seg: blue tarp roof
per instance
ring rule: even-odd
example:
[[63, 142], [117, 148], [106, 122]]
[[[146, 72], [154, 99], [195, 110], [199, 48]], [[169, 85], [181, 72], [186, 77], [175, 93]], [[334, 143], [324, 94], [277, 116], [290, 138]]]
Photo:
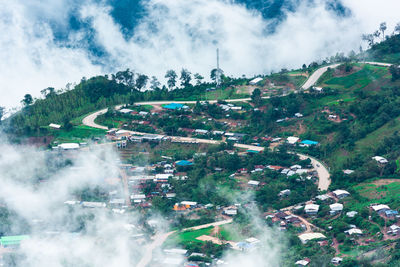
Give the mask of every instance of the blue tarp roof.
[[318, 142], [310, 140], [304, 140], [300, 143], [302, 144], [311, 145], [317, 145], [318, 143]]
[[189, 166], [193, 165], [193, 163], [189, 161], [185, 160], [181, 160], [174, 163], [179, 166]]
[[180, 109], [184, 106], [183, 104], [175, 103], [170, 103], [170, 104], [163, 106], [163, 108], [168, 109], [177, 110], [175, 109]]
[[398, 212], [394, 210], [387, 210], [385, 211], [386, 215], [398, 215]]

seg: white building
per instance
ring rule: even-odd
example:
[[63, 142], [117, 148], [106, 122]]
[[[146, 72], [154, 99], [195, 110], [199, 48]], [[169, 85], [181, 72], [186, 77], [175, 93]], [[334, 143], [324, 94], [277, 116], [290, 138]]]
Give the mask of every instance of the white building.
[[119, 112], [125, 114], [131, 113], [133, 110], [125, 108], [121, 109], [120, 108]]
[[52, 123], [48, 125], [50, 126], [48, 127], [55, 129], [60, 129], [61, 127], [61, 125], [56, 124]]
[[343, 208], [343, 204], [339, 203], [336, 203], [332, 204], [328, 207], [330, 207], [330, 214], [332, 215], [342, 212]]
[[258, 77], [256, 78], [255, 78], [248, 83], [251, 85], [255, 85], [263, 80], [262, 78]]
[[287, 138], [287, 143], [292, 144], [293, 145], [299, 141], [299, 138], [297, 137], [292, 136]]
[[311, 214], [313, 215], [318, 213], [319, 209], [319, 205], [315, 204], [306, 204], [304, 210], [307, 214]]
[[362, 230], [361, 230], [357, 228], [351, 228], [353, 229], [346, 230], [345, 233], [349, 235], [362, 235]]
[[350, 211], [346, 213], [346, 216], [351, 218], [355, 217], [358, 213], [357, 211]]
[[63, 150], [75, 150], [79, 149], [80, 145], [77, 143], [64, 143], [59, 145], [58, 144], [58, 148], [62, 149]]
[[382, 204], [378, 204], [376, 205], [372, 205], [371, 207], [374, 211], [379, 213], [379, 212], [387, 210], [390, 210], [390, 207], [387, 205]]
[[334, 257], [333, 259], [332, 257], [331, 263], [335, 265], [336, 265], [340, 264], [343, 260], [343, 258], [338, 257]]
[[255, 187], [259, 186], [260, 182], [259, 181], [251, 180], [248, 182], [249, 187], [250, 186], [254, 186]]
[[303, 244], [304, 244], [311, 240], [318, 239], [324, 239], [327, 237], [321, 233], [305, 233], [300, 235], [299, 234], [299, 238]]
[[346, 197], [350, 195], [351, 194], [347, 191], [345, 190], [341, 190], [339, 189], [334, 191], [333, 192], [333, 193], [336, 197], [340, 199]]
[[377, 162], [381, 164], [385, 164], [388, 163], [388, 160], [380, 156], [375, 156], [371, 158], [377, 161]]

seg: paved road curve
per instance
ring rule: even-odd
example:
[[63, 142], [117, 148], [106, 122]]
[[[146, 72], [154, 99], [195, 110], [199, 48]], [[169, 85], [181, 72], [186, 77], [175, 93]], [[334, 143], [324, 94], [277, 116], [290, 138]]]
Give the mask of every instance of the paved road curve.
[[318, 189], [322, 191], [324, 190], [328, 190], [329, 187], [331, 182], [330, 176], [328, 168], [319, 161], [316, 159], [307, 155], [296, 153], [302, 160], [306, 159], [310, 159], [313, 166], [316, 171], [317, 171], [319, 180], [318, 181]]
[[318, 80], [328, 69], [329, 68], [335, 68], [341, 64], [334, 64], [332, 65], [326, 66], [318, 69], [312, 74], [304, 84], [301, 88], [305, 90], [308, 89], [314, 85]]

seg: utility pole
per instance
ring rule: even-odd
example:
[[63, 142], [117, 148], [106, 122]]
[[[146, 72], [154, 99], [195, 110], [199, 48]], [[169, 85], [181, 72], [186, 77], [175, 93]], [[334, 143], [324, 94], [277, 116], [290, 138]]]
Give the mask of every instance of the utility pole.
[[216, 82], [217, 88], [220, 87], [221, 81], [221, 71], [219, 65], [219, 50], [217, 47], [217, 63], [216, 78]]

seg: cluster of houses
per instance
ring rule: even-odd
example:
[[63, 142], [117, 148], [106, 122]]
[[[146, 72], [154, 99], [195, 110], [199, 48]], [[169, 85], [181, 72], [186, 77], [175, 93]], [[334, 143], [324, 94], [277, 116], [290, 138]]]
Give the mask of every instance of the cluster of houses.
[[300, 140], [300, 137], [290, 136], [286, 138], [286, 143], [290, 145], [294, 145], [299, 144], [300, 147], [306, 147], [315, 146], [319, 144], [317, 141], [309, 140]]

